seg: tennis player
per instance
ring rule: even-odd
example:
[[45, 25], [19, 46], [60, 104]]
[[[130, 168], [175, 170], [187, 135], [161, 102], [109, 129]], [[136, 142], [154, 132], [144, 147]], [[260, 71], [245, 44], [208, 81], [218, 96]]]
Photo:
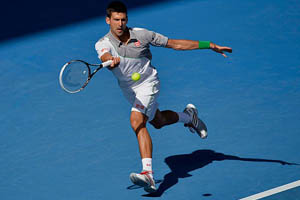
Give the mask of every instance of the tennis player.
[[[219, 46], [209, 41], [199, 41], [171, 39], [161, 34], [141, 28], [131, 28], [127, 27], [128, 18], [126, 6], [121, 2], [115, 1], [108, 4], [107, 11], [106, 22], [110, 27], [110, 31], [95, 44], [95, 48], [102, 62], [113, 60], [110, 69], [118, 81], [119, 85], [125, 96], [132, 106], [131, 111], [130, 120], [131, 126], [137, 137], [143, 169], [141, 173], [130, 173], [130, 179], [135, 184], [144, 187], [145, 191], [152, 193], [156, 191], [155, 183], [153, 178], [152, 161], [152, 141], [146, 126], [147, 121], [157, 129], [168, 125], [180, 122], [190, 129], [191, 132], [195, 132], [203, 139], [207, 137], [207, 129], [204, 123], [199, 119], [197, 108], [192, 104], [188, 104], [182, 112], [175, 112], [170, 110], [160, 111], [158, 107], [157, 99], [160, 91], [160, 83], [157, 71], [151, 64], [152, 55], [149, 49], [150, 45], [154, 46], [171, 48], [177, 50], [210, 49], [226, 57], [225, 52], [232, 52], [232, 48]], [[131, 75], [136, 72], [140, 74], [140, 79], [136, 81], [131, 80]]]

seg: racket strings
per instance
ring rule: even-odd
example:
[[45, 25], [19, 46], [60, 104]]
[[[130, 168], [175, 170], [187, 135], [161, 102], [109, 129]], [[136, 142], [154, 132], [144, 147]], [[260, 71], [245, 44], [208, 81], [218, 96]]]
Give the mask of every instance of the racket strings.
[[81, 90], [81, 88], [85, 86], [89, 80], [90, 72], [89, 68], [84, 63], [80, 62], [71, 62], [65, 67], [61, 76], [62, 84], [63, 84], [63, 88], [69, 92], [76, 92], [80, 90]]

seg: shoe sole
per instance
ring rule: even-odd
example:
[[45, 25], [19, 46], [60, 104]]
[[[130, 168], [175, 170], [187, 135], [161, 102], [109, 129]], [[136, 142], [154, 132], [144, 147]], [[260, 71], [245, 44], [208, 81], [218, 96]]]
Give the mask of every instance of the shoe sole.
[[135, 173], [131, 173], [130, 176], [130, 180], [131, 180], [133, 184], [143, 187], [147, 187], [149, 185], [147, 183], [143, 181], [138, 178], [137, 178]]
[[136, 177], [136, 174], [135, 173], [131, 173], [130, 175], [130, 179], [132, 182], [134, 184], [144, 188], [145, 191], [149, 193], [153, 193], [156, 192], [156, 188], [155, 187], [150, 185], [149, 187], [148, 183], [145, 182]]
[[157, 191], [154, 187], [153, 189], [153, 186], [148, 187], [150, 186], [146, 187], [144, 187], [144, 190], [149, 193], [155, 193]]

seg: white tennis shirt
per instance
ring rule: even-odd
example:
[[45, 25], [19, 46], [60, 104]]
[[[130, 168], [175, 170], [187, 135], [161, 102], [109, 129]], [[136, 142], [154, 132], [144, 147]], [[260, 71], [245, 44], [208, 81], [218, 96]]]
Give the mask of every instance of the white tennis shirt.
[[[125, 88], [131, 88], [136, 86], [146, 81], [151, 81], [157, 79], [157, 72], [151, 64], [152, 55], [150, 49], [150, 45], [155, 46], [159, 46], [166, 47], [168, 40], [168, 38], [158, 33], [144, 29], [140, 28], [129, 28], [130, 38], [127, 45], [118, 40], [110, 31], [95, 44], [95, 48], [98, 54], [99, 60], [102, 55], [108, 52], [114, 57], [120, 57], [120, 64], [116, 67], [111, 70], [115, 76], [118, 80], [120, 87]], [[141, 74], [140, 80], [135, 82], [131, 78], [132, 73], [137, 72]]]

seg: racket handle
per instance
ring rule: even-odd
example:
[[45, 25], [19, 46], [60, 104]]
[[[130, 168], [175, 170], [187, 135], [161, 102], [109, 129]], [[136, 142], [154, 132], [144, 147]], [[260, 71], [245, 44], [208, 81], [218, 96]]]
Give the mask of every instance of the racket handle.
[[108, 61], [102, 63], [102, 66], [105, 67], [110, 66], [112, 62], [112, 60], [108, 60]]

